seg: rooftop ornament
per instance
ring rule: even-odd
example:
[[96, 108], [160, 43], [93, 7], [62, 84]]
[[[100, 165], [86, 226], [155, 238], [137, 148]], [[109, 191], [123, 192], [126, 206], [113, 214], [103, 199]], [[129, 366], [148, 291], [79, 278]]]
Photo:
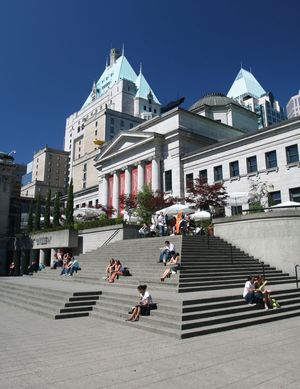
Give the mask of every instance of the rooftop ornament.
[[96, 138], [95, 138], [93, 142], [94, 144], [100, 146], [104, 144], [106, 142], [104, 140], [100, 140]]

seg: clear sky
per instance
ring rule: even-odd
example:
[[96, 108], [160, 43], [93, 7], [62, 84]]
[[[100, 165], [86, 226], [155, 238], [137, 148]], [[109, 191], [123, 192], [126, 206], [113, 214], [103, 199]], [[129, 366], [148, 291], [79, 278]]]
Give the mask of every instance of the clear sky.
[[153, 0], [149, 1], [133, 0], [0, 0], [0, 71], [1, 81], [0, 88], [1, 132], [0, 151], [16, 150], [16, 162], [30, 162], [33, 153], [47, 144], [52, 147], [63, 148], [65, 120], [71, 113], [78, 111], [90, 92], [93, 80], [97, 80], [104, 69], [106, 57], [111, 47], [121, 47], [124, 42], [126, 57], [137, 72], [139, 68], [139, 62], [143, 62], [143, 73], [157, 96], [163, 104], [182, 96], [186, 96], [185, 107], [189, 106], [204, 94], [211, 92], [227, 93], [239, 70], [241, 65], [252, 72], [265, 89], [272, 92], [284, 106], [291, 95], [296, 94], [300, 88], [300, 31], [299, 26], [300, 0], [254, 0], [250, 1], [234, 0]]

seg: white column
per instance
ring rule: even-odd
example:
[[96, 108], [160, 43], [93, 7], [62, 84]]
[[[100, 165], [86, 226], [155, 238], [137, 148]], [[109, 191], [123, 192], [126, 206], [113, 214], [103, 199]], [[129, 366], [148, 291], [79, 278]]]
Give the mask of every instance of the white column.
[[125, 170], [125, 184], [124, 193], [126, 194], [130, 194], [131, 192], [131, 167], [127, 166]]
[[161, 189], [160, 171], [160, 160], [155, 158], [152, 161], [152, 190], [154, 191], [159, 190]]
[[144, 164], [141, 160], [138, 165], [138, 181], [137, 190], [140, 191], [141, 191], [144, 185]]
[[106, 175], [104, 175], [103, 177], [102, 175], [102, 179], [101, 196], [101, 205], [105, 207], [106, 205], [107, 207], [108, 199], [108, 179]]
[[39, 262], [40, 264], [44, 264], [45, 262], [46, 254], [46, 250], [44, 249], [40, 249], [39, 258]]
[[113, 196], [112, 205], [115, 210], [115, 215], [114, 213], [115, 218], [118, 214], [119, 212], [119, 173], [115, 171], [113, 177]]

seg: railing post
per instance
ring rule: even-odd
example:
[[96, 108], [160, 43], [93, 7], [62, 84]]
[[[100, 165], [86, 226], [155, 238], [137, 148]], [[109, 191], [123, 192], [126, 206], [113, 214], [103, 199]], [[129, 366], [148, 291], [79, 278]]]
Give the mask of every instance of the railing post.
[[299, 265], [295, 265], [295, 269], [296, 283], [296, 287], [298, 290], [298, 269]]

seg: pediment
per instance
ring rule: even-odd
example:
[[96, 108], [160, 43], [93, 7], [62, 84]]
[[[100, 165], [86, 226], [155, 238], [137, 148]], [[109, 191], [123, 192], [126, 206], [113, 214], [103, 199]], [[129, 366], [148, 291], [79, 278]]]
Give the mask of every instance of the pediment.
[[103, 151], [99, 156], [98, 161], [100, 161], [105, 158], [105, 159], [116, 154], [132, 149], [138, 146], [143, 143], [154, 139], [154, 135], [151, 133], [139, 133], [135, 132], [133, 133], [122, 133], [117, 136]]

